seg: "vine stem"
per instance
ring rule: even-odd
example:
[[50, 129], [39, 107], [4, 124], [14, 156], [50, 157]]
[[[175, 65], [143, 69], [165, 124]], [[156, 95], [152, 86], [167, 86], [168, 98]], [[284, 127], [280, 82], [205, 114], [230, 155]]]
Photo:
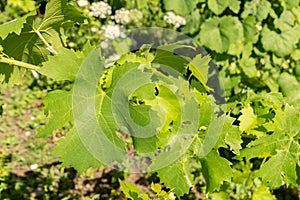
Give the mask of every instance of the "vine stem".
[[38, 70], [41, 68], [39, 67], [38, 66], [27, 63], [20, 61], [15, 60], [8, 58], [2, 57], [0, 54], [0, 62], [5, 63], [12, 65], [15, 65], [25, 68], [37, 71]]
[[58, 55], [57, 51], [53, 48], [54, 47], [50, 45], [42, 35], [39, 30], [35, 29], [32, 30], [38, 35], [38, 36], [46, 46], [49, 51], [54, 55]]

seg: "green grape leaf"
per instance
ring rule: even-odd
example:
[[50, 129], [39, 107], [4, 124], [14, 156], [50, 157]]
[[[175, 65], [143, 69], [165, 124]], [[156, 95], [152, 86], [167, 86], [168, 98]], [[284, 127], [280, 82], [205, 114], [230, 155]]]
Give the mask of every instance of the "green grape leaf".
[[205, 126], [205, 127], [209, 126], [211, 119], [213, 118], [215, 106], [215, 101], [213, 97], [208, 95], [204, 93], [201, 93], [197, 91], [196, 93], [196, 97], [198, 104], [199, 102], [200, 108], [199, 125], [199, 127]]
[[221, 14], [228, 6], [228, 0], [208, 0], [208, 6], [210, 10], [211, 10], [217, 15]]
[[281, 186], [283, 180], [288, 184], [296, 185], [297, 183], [296, 167], [299, 166], [299, 160], [300, 146], [299, 141], [300, 134], [299, 130], [300, 122], [300, 115], [298, 110], [294, 109], [294, 107], [287, 105], [283, 112], [280, 108], [275, 110], [276, 114], [273, 121], [264, 125], [268, 130], [274, 132], [270, 135], [267, 135], [251, 142], [241, 152], [240, 157], [246, 157], [247, 159], [256, 158], [266, 158], [270, 157], [270, 159], [265, 162], [257, 172], [258, 176], [262, 177], [264, 183], [268, 186], [273, 187], [277, 187]]
[[72, 6], [67, 4], [67, 0], [51, 0], [47, 5], [45, 15], [40, 25], [35, 27], [35, 22], [33, 17], [28, 17], [26, 22], [20, 34], [10, 34], [3, 42], [4, 52], [9, 55], [16, 59], [31, 63], [36, 65], [46, 60], [47, 55], [49, 55], [49, 52], [39, 37], [35, 32], [39, 32], [43, 36], [46, 41], [54, 46], [54, 48], [59, 49], [62, 45], [61, 28], [69, 26], [76, 22], [83, 22], [82, 16], [78, 11], [76, 12]]
[[243, 57], [240, 61], [240, 66], [247, 77], [251, 78], [255, 78], [257, 75], [257, 71], [255, 63], [256, 61], [255, 59], [250, 57], [251, 58], [245, 58]]
[[221, 17], [223, 18], [215, 17], [211, 18], [204, 22], [201, 27], [200, 34], [200, 40], [203, 45], [219, 53], [227, 52], [228, 54], [235, 55], [239, 55], [243, 49], [244, 35], [243, 31], [243, 27], [240, 21], [236, 17], [228, 16]]
[[163, 0], [164, 8], [168, 11], [173, 11], [178, 14], [182, 16], [186, 16], [193, 12], [194, 8], [195, 9], [198, 2], [197, 0], [175, 0], [171, 1], [167, 0]]
[[245, 3], [244, 11], [242, 12], [241, 16], [242, 18], [246, 18], [251, 15], [256, 17], [258, 21], [262, 21], [267, 18], [267, 17], [270, 13], [272, 17], [273, 16], [276, 15], [273, 10], [270, 2], [266, 0], [252, 0], [254, 1], [249, 1]]
[[163, 183], [169, 188], [179, 197], [183, 195], [188, 193], [191, 186], [191, 180], [190, 180], [186, 170], [184, 170], [184, 164], [179, 161], [176, 161], [176, 162], [164, 168], [158, 170], [157, 172], [160, 179], [161, 183]]
[[93, 47], [88, 43], [84, 46], [83, 52], [78, 52], [80, 51], [75, 52], [71, 49], [62, 48], [59, 50], [59, 54], [56, 56], [48, 56], [48, 61], [47, 61], [43, 63], [43, 67], [38, 70], [41, 74], [45, 75], [57, 81], [65, 80], [74, 81], [77, 75], [77, 73], [83, 60], [92, 49]]
[[262, 35], [262, 44], [265, 50], [268, 51], [275, 53], [275, 55], [279, 57], [283, 57], [292, 53], [294, 48], [294, 45], [298, 42], [299, 38], [299, 33], [300, 29], [299, 25], [294, 27], [287, 30], [284, 30], [280, 33], [275, 33], [277, 32], [271, 30], [266, 27], [263, 28]]
[[80, 173], [85, 172], [88, 168], [92, 167], [94, 168], [103, 166], [102, 163], [97, 160], [90, 154], [86, 148], [82, 143], [81, 140], [76, 131], [76, 129], [72, 129], [67, 133], [66, 138], [59, 139], [56, 143], [57, 145], [54, 149], [53, 156], [58, 157], [62, 160], [62, 166], [69, 166], [73, 167]]
[[[31, 64], [38, 65], [47, 60], [47, 56], [50, 54], [49, 49], [43, 42], [41, 38], [42, 37], [53, 47], [57, 50], [62, 47], [63, 35], [63, 30], [61, 29], [68, 27], [77, 22], [83, 22], [83, 18], [80, 12], [75, 10], [75, 8], [70, 5], [67, 5], [67, 0], [51, 0], [47, 5], [45, 15], [40, 25], [37, 25], [37, 21], [35, 20], [34, 16], [28, 16], [26, 19], [26, 23], [24, 23], [21, 32], [18, 34], [14, 32], [9, 34], [4, 40], [0, 41], [0, 45], [2, 45], [4, 49], [4, 53], [10, 56], [14, 59], [29, 63]], [[0, 78], [6, 82], [14, 82], [10, 80], [20, 79], [22, 71], [17, 68], [10, 67], [8, 64], [1, 64], [0, 71], [0, 75], [4, 76], [4, 78]], [[51, 49], [52, 53], [55, 52]], [[40, 36], [37, 36], [39, 32]]]
[[7, 6], [9, 7], [13, 7], [15, 9], [20, 10], [26, 12], [34, 10], [36, 7], [36, 2], [33, 0], [21, 0], [23, 1], [17, 0], [8, 0], [7, 2]]
[[300, 84], [297, 80], [296, 77], [285, 72], [279, 75], [278, 83], [282, 92], [285, 97], [287, 97], [287, 102], [293, 105], [297, 105], [299, 103], [300, 97]]
[[[93, 156], [105, 164], [109, 164], [112, 162], [117, 162], [123, 159], [126, 155], [125, 146], [125, 142], [118, 136], [117, 132], [119, 127], [116, 123], [113, 115], [115, 111], [112, 109], [113, 105], [112, 97], [107, 94], [106, 91], [102, 90], [99, 84], [99, 79], [105, 70], [104, 65], [104, 60], [101, 54], [100, 48], [96, 48], [90, 53], [88, 55], [81, 65], [73, 88], [72, 99], [72, 104], [74, 119], [74, 124], [83, 144]], [[116, 105], [120, 103], [116, 98]], [[127, 103], [128, 105], [128, 98]]]
[[188, 59], [182, 56], [178, 55], [174, 55], [173, 51], [177, 49], [184, 48], [191, 48], [190, 46], [178, 44], [174, 43], [176, 44], [172, 44], [160, 46], [156, 49], [156, 53], [154, 58], [152, 62], [162, 64], [172, 68], [181, 73], [184, 74], [186, 70], [185, 66], [189, 61]]
[[150, 199], [146, 194], [142, 194], [141, 190], [134, 184], [129, 182], [122, 181], [119, 179], [120, 186], [122, 191], [125, 195], [128, 198], [134, 200], [150, 200]]
[[274, 24], [276, 28], [280, 29], [281, 31], [288, 30], [295, 26], [295, 18], [292, 12], [290, 11], [285, 11], [281, 13], [280, 17], [274, 20]]
[[217, 151], [211, 151], [205, 158], [201, 159], [202, 171], [203, 174], [206, 181], [206, 192], [212, 193], [213, 192], [220, 189], [221, 186], [224, 182], [225, 181], [229, 183], [231, 182], [231, 179], [233, 174], [230, 162], [224, 158], [223, 158], [219, 155]]
[[215, 115], [214, 114], [210, 122], [210, 123], [206, 132], [205, 138], [204, 138], [202, 147], [200, 151], [200, 158], [206, 157], [212, 150], [215, 147], [219, 140], [221, 135], [222, 135], [222, 130], [224, 126], [226, 119], [224, 115], [220, 116], [222, 117], [218, 117]]
[[37, 65], [46, 60], [48, 54], [49, 55], [50, 54], [42, 42], [39, 38], [32, 30], [33, 25], [34, 21], [34, 16], [29, 16], [31, 17], [27, 17], [26, 23], [23, 26], [23, 28], [20, 34], [18, 36], [16, 33], [12, 33], [7, 36], [1, 43], [4, 49], [4, 53], [14, 58], [14, 59]]
[[149, 112], [151, 108], [150, 106], [144, 105], [137, 105], [129, 104], [129, 109], [130, 115], [134, 122], [139, 125], [144, 126], [145, 126], [150, 123], [151, 120], [149, 116]]
[[216, 15], [219, 15], [224, 12], [227, 7], [229, 7], [234, 13], [238, 13], [240, 8], [240, 1], [238, 0], [208, 0], [208, 5], [209, 9], [213, 11]]
[[238, 0], [229, 0], [229, 7], [233, 12], [237, 14], [240, 10], [240, 6], [241, 2]]
[[289, 9], [289, 10], [294, 8], [295, 7], [299, 6], [300, 0], [283, 0], [281, 1], [280, 1], [284, 9]]
[[5, 23], [0, 25], [0, 37], [3, 41], [10, 33], [16, 33], [18, 35], [20, 34], [24, 24], [29, 16], [35, 16], [37, 12], [33, 11], [27, 14], [22, 17], [16, 19]]
[[239, 127], [241, 131], [246, 131], [246, 132], [251, 129], [256, 127], [257, 123], [257, 118], [255, 114], [254, 113], [253, 108], [249, 105], [246, 106], [246, 107], [241, 110], [242, 115], [237, 119], [241, 122], [240, 123]]
[[57, 128], [61, 128], [63, 126], [68, 122], [73, 120], [72, 105], [72, 94], [73, 93], [65, 91], [58, 90], [51, 92], [46, 95], [43, 100], [45, 107], [45, 113], [46, 111], [48, 117], [47, 122], [45, 126], [38, 129], [38, 132], [37, 137], [47, 137], [52, 135], [54, 130]]
[[229, 146], [231, 151], [236, 154], [239, 155], [242, 148], [241, 145], [243, 142], [243, 140], [241, 138], [242, 133], [239, 129], [238, 126], [234, 126], [233, 124], [235, 120], [235, 118], [232, 118], [228, 116], [224, 117], [226, 118], [222, 131], [222, 133], [220, 136], [219, 140], [215, 146], [215, 149], [217, 149], [220, 147], [222, 147], [227, 148], [227, 144]]
[[14, 66], [4, 63], [0, 63], [0, 83], [5, 82], [5, 83], [14, 84], [19, 84], [23, 82], [23, 80], [22, 79], [26, 71], [25, 69], [20, 67]]
[[252, 200], [259, 200], [263, 199], [268, 200], [276, 200], [276, 199], [275, 195], [272, 195], [272, 194], [269, 189], [269, 188], [263, 185], [259, 186], [253, 193]]
[[188, 65], [188, 67], [191, 71], [192, 73], [200, 82], [206, 89], [207, 91], [212, 90], [207, 86], [208, 76], [209, 63], [211, 59], [209, 55], [203, 57], [201, 54], [198, 54]]
[[254, 17], [253, 16], [249, 16], [243, 20], [243, 27], [245, 39], [245, 43], [247, 43], [249, 42], [254, 44], [255, 43], [258, 41], [258, 35], [259, 37], [258, 31], [256, 25], [256, 21]]
[[37, 29], [42, 31], [46, 30], [53, 29], [59, 30], [61, 26], [65, 26], [64, 25], [69, 23], [74, 24], [72, 23], [80, 22], [82, 23], [85, 18], [78, 9], [77, 10], [74, 6], [68, 5], [66, 0], [50, 0], [48, 4], [46, 6], [46, 10], [45, 14], [44, 19], [41, 23]]
[[[296, 186], [297, 184], [296, 179], [297, 181], [296, 168], [297, 161], [291, 153], [285, 150], [279, 150], [276, 155], [274, 155], [264, 164], [260, 168], [257, 173], [257, 176], [262, 177], [264, 184], [271, 187], [276, 188], [280, 187], [283, 183], [284, 180], [287, 184], [292, 184]], [[298, 147], [298, 152], [299, 150], [299, 145]]]

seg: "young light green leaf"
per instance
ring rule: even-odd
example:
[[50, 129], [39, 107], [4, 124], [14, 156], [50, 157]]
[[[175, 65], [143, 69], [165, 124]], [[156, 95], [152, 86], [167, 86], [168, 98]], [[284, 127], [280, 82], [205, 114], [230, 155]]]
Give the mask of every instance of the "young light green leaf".
[[172, 189], [173, 192], [179, 197], [189, 192], [189, 190], [191, 186], [191, 180], [189, 180], [189, 178], [188, 174], [184, 174], [186, 173], [183, 169], [183, 164], [179, 161], [176, 162], [171, 165], [166, 167], [158, 170], [157, 172], [161, 182], [165, 184], [168, 188]]
[[232, 176], [233, 172], [232, 173], [231, 163], [227, 160], [219, 155], [217, 151], [211, 151], [205, 158], [201, 159], [202, 171], [203, 174], [206, 181], [206, 192], [211, 193], [220, 189], [221, 186], [224, 182], [225, 181], [230, 183], [231, 181]]
[[95, 159], [93, 155], [92, 156], [83, 144], [82, 144], [81, 140], [76, 131], [76, 129], [72, 129], [67, 133], [66, 138], [63, 138], [59, 140], [58, 139], [57, 145], [54, 149], [53, 155], [56, 157], [59, 157], [62, 162], [62, 166], [69, 166], [73, 167], [80, 173], [85, 172], [88, 168], [92, 167], [94, 168], [103, 166], [101, 162]]
[[240, 123], [239, 127], [241, 131], [246, 131], [246, 132], [251, 129], [256, 127], [257, 122], [257, 118], [255, 114], [254, 113], [253, 108], [249, 105], [246, 106], [246, 107], [241, 110], [242, 115], [237, 119], [241, 122]]
[[240, 157], [245, 157], [248, 159], [255, 158], [266, 158], [270, 157], [270, 159], [265, 162], [257, 172], [258, 175], [263, 178], [264, 183], [271, 187], [277, 187], [281, 186], [283, 180], [288, 184], [296, 185], [297, 183], [296, 167], [299, 166], [299, 161], [300, 145], [298, 140], [299, 136], [300, 117], [299, 111], [294, 109], [292, 106], [286, 106], [285, 110], [276, 110], [276, 114], [273, 122], [267, 123], [265, 126], [268, 130], [274, 132], [270, 135], [267, 135], [251, 142], [241, 152]]
[[215, 146], [215, 149], [217, 149], [221, 147], [227, 148], [227, 144], [229, 146], [231, 151], [237, 155], [239, 155], [242, 148], [241, 145], [243, 142], [243, 140], [241, 138], [242, 133], [239, 129], [238, 126], [234, 126], [233, 123], [235, 120], [235, 118], [232, 118], [228, 116], [224, 117], [226, 118], [222, 131], [222, 133], [220, 136], [219, 140]]
[[207, 91], [212, 90], [207, 86], [208, 76], [209, 63], [211, 59], [209, 55], [203, 57], [201, 54], [198, 54], [188, 65], [188, 67], [191, 71], [192, 73], [200, 82], [206, 89]]
[[124, 193], [127, 198], [134, 200], [150, 200], [150, 197], [149, 199], [148, 195], [142, 193], [140, 189], [134, 184], [132, 183], [119, 180], [119, 181], [121, 188], [122, 192]]
[[263, 185], [259, 186], [253, 193], [252, 200], [259, 200], [263, 199], [268, 200], [275, 200], [277, 199], [274, 194], [273, 196], [272, 194], [268, 187], [267, 187]]
[[271, 186], [269, 187], [277, 188], [281, 186], [284, 182], [288, 184], [291, 184], [297, 186], [297, 181], [296, 183], [297, 177], [296, 170], [297, 160], [291, 153], [285, 150], [279, 150], [277, 154], [272, 156], [266, 163], [262, 165], [260, 169], [257, 171], [257, 175], [262, 178], [263, 181], [266, 186]]

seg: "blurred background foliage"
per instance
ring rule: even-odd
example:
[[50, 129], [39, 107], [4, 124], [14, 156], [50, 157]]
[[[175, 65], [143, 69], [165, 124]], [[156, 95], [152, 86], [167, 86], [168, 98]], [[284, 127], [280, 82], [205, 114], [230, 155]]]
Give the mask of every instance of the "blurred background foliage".
[[[188, 35], [207, 50], [218, 67], [223, 85], [224, 95], [228, 104], [248, 99], [250, 93], [273, 92], [281, 92], [286, 98], [287, 102], [300, 110], [300, 9], [299, 0], [143, 0], [105, 0], [101, 7], [98, 1], [88, 0], [70, 1], [86, 15], [85, 24], [77, 25], [67, 31], [65, 41], [67, 47], [75, 49], [82, 49], [87, 40], [96, 45], [100, 45], [109, 52], [109, 47], [106, 42], [107, 39], [115, 39], [120, 42], [112, 44], [121, 53], [128, 48], [129, 44], [122, 36], [125, 30], [141, 27], [163, 27], [173, 29]], [[128, 180], [135, 183], [145, 192], [153, 196], [154, 192], [149, 190], [151, 182], [159, 183], [157, 176], [131, 175], [106, 169], [90, 170], [79, 176], [74, 169], [61, 167], [57, 159], [51, 157], [51, 152], [56, 140], [56, 135], [47, 140], [35, 139], [36, 129], [45, 123], [42, 98], [47, 92], [56, 89], [70, 90], [69, 82], [55, 82], [40, 75], [28, 73], [22, 85], [0, 88], [0, 199], [121, 199], [126, 197], [120, 191], [119, 179]], [[252, 162], [244, 165], [235, 167], [233, 182], [223, 187], [221, 192], [205, 195], [205, 186], [203, 177], [196, 170], [194, 174], [199, 176], [196, 185], [184, 199], [293, 199], [299, 199], [300, 194], [299, 188], [291, 187], [283, 187], [276, 190], [271, 190], [262, 184], [260, 180], [253, 179]], [[42, 0], [0, 0], [0, 24], [22, 16], [32, 10], [37, 9], [37, 17], [43, 16], [46, 2]], [[232, 109], [232, 113], [237, 115], [241, 111]], [[61, 135], [63, 130], [59, 130], [56, 134]]]

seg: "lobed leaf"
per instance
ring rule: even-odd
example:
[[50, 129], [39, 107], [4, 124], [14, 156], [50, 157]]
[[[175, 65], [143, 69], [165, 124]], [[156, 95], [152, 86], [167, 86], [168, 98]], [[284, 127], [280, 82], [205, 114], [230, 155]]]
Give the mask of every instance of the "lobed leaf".
[[217, 151], [211, 151], [205, 158], [201, 159], [202, 171], [203, 174], [206, 181], [206, 192], [211, 193], [215, 191], [220, 189], [221, 186], [225, 181], [230, 183], [233, 174], [230, 162], [224, 158], [223, 158], [219, 155]]
[[235, 17], [229, 16], [225, 16], [220, 18], [218, 17], [214, 17], [209, 19], [202, 24], [200, 32], [200, 40], [203, 45], [219, 53], [227, 52], [228, 54], [235, 55], [239, 55], [242, 51], [244, 39], [242, 23]]
[[3, 41], [10, 33], [16, 33], [18, 35], [20, 34], [24, 24], [26, 23], [28, 17], [37, 15], [35, 11], [33, 11], [27, 14], [22, 17], [16, 19], [5, 23], [0, 25], [0, 37]]
[[45, 126], [38, 129], [38, 132], [37, 137], [47, 137], [52, 135], [54, 130], [62, 127], [68, 122], [69, 122], [73, 121], [72, 104], [72, 93], [70, 92], [60, 90], [56, 90], [54, 91], [49, 93], [44, 97], [43, 102], [45, 106], [45, 111], [47, 114], [47, 118], [48, 118]]
[[176, 161], [178, 162], [171, 164], [173, 165], [168, 166], [157, 171], [159, 178], [160, 176], [160, 181], [165, 184], [169, 188], [179, 197], [183, 195], [188, 193], [191, 186], [191, 180], [189, 180], [188, 175], [189, 174], [184, 174], [187, 172], [183, 170], [183, 165], [180, 161]]
[[101, 162], [94, 158], [94, 156], [86, 149], [76, 131], [76, 129], [72, 129], [67, 133], [66, 138], [61, 139], [56, 142], [57, 146], [54, 149], [53, 156], [58, 157], [62, 160], [62, 166], [69, 166], [73, 167], [80, 173], [85, 172], [88, 168], [92, 167], [94, 168], [98, 167], [102, 167], [103, 165]]

